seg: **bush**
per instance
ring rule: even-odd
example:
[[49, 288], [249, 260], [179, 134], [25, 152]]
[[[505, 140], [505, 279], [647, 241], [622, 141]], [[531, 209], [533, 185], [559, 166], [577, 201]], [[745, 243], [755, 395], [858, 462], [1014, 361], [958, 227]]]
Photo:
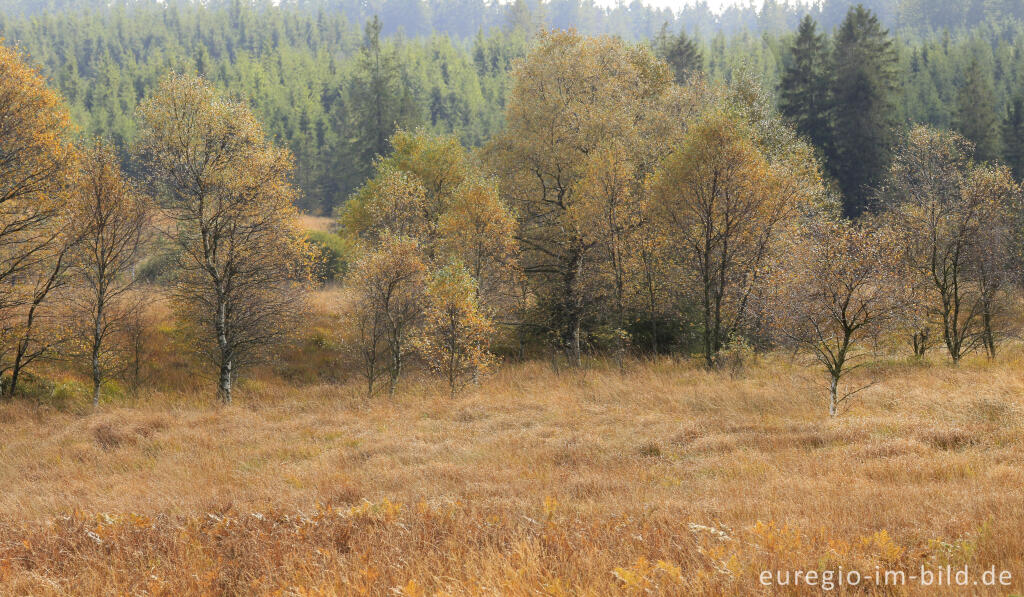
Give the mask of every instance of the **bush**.
[[143, 282], [153, 284], [163, 284], [169, 281], [174, 272], [175, 263], [178, 256], [176, 251], [167, 249], [163, 247], [157, 247], [153, 254], [142, 261], [139, 265], [136, 273], [137, 279]]
[[346, 274], [349, 266], [348, 259], [350, 252], [349, 242], [337, 234], [323, 231], [308, 231], [307, 238], [314, 250], [315, 276], [320, 280], [327, 283], [337, 281]]
[[39, 402], [47, 404], [53, 408], [62, 411], [67, 411], [72, 409], [76, 405], [80, 405], [88, 401], [89, 397], [89, 388], [81, 382], [73, 381], [59, 383], [54, 383], [49, 395], [41, 398]]
[[[76, 381], [56, 382], [50, 379], [25, 371], [20, 376], [16, 394], [19, 398], [27, 400], [39, 405], [44, 405], [59, 411], [67, 412], [76, 410], [88, 402], [89, 390], [83, 383]], [[3, 378], [3, 387], [7, 387], [10, 382], [10, 376], [6, 374]]]
[[741, 336], [733, 336], [719, 352], [716, 361], [719, 368], [733, 375], [738, 375], [746, 365], [755, 359], [756, 354], [754, 349], [747, 339]]

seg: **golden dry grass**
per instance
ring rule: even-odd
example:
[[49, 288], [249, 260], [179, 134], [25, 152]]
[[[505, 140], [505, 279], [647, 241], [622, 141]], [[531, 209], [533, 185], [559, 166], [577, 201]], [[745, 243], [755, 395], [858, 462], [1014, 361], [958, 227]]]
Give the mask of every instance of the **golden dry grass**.
[[300, 225], [304, 230], [327, 232], [332, 230], [336, 223], [336, 219], [323, 216], [317, 216], [306, 214], [300, 214]]
[[[357, 383], [290, 387], [269, 375], [244, 385], [240, 404], [224, 409], [154, 393], [134, 407], [109, 406], [97, 414], [73, 415], [19, 403], [0, 406], [0, 585], [11, 594], [531, 594], [765, 594], [757, 576], [762, 569], [904, 569], [914, 572], [922, 564], [1006, 569], [1013, 574], [1013, 587], [970, 587], [974, 593], [1004, 594], [1024, 587], [1024, 484], [1020, 353], [991, 364], [977, 359], [959, 367], [889, 363], [870, 373], [878, 379], [851, 411], [834, 421], [825, 417], [820, 381], [812, 371], [772, 356], [735, 377], [668, 360], [631, 364], [624, 376], [611, 366], [555, 375], [542, 362], [508, 366], [453, 402], [426, 380], [410, 382], [395, 398], [360, 399]], [[963, 588], [926, 589], [911, 583], [901, 588], [860, 587], [861, 593], [958, 594]]]

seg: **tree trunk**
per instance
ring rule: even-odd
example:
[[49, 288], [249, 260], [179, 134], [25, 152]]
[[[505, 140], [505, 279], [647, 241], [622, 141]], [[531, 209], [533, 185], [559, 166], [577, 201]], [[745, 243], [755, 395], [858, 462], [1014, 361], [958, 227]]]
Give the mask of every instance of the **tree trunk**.
[[714, 365], [715, 350], [714, 329], [711, 280], [705, 272], [704, 279], [703, 330], [702, 336], [703, 342], [703, 349], [705, 364], [708, 369], [712, 369]]
[[579, 314], [574, 314], [573, 321], [570, 327], [571, 333], [568, 348], [569, 358], [573, 366], [579, 368], [582, 366], [581, 353], [581, 324]]
[[829, 413], [830, 417], [834, 417], [837, 415], [838, 399], [838, 387], [839, 377], [832, 374], [830, 384]]
[[141, 317], [136, 310], [132, 315], [130, 331], [131, 363], [130, 361], [130, 384], [133, 397], [137, 398], [139, 388], [141, 381], [141, 371], [143, 356], [143, 349], [142, 324]]
[[92, 359], [93, 394], [92, 399], [93, 408], [96, 409], [99, 404], [101, 381], [101, 377], [99, 363], [98, 353], [94, 348]]
[[220, 352], [220, 369], [218, 391], [218, 396], [223, 404], [230, 405], [232, 398], [232, 372], [233, 362], [227, 329], [227, 304], [222, 301], [218, 308], [217, 325], [218, 344]]
[[[31, 333], [27, 331], [25, 336], [18, 343], [11, 371], [12, 371], [10, 384], [8, 388], [8, 395], [11, 399], [15, 395], [21, 373], [26, 363], [26, 355], [30, 340], [28, 334]], [[34, 305], [30, 310], [28, 320], [28, 329], [31, 330], [34, 308]]]
[[19, 348], [18, 355], [16, 358], [11, 370], [11, 380], [6, 390], [8, 399], [12, 399], [15, 394], [19, 379], [20, 373], [22, 367], [21, 362], [21, 349]]
[[96, 317], [94, 321], [94, 335], [92, 345], [91, 358], [93, 389], [92, 403], [94, 409], [98, 408], [100, 395], [100, 388], [102, 381], [102, 373], [100, 365], [100, 356], [101, 342], [103, 333], [102, 326], [103, 309], [102, 302], [98, 302], [97, 307]]
[[658, 332], [657, 322], [652, 311], [651, 316], [651, 346], [653, 355], [657, 356], [659, 351], [657, 338]]
[[402, 350], [399, 340], [393, 338], [391, 352], [391, 361], [389, 383], [389, 393], [392, 397], [395, 395], [398, 381], [400, 377], [402, 368]]
[[994, 340], [994, 333], [992, 329], [992, 314], [986, 309], [983, 313], [983, 339], [989, 358], [995, 358], [996, 354], [996, 350]]
[[25, 357], [30, 340], [30, 336], [35, 314], [36, 304], [34, 304], [29, 310], [25, 335], [19, 340], [11, 370], [12, 371], [10, 384], [8, 388], [8, 397], [13, 398], [16, 392], [20, 374], [25, 364]]
[[928, 334], [926, 329], [916, 332], [912, 336], [912, 342], [915, 357], [924, 357], [927, 347], [927, 338]]
[[703, 343], [705, 364], [708, 369], [712, 369], [714, 366], [714, 353], [713, 348], [712, 333], [707, 324], [709, 317], [705, 317], [705, 328], [703, 332]]
[[572, 264], [566, 277], [565, 300], [566, 330], [565, 347], [569, 363], [577, 368], [582, 366], [581, 353], [581, 342], [582, 298], [577, 288], [579, 278], [582, 273], [583, 263], [583, 251], [578, 248], [572, 258]]
[[[367, 394], [367, 399], [372, 398], [374, 386], [377, 377], [376, 360], [376, 353], [372, 355], [365, 353], [366, 359]], [[374, 351], [376, 351], [376, 346], [374, 346]]]
[[230, 360], [225, 360], [222, 364], [220, 368], [218, 395], [222, 403], [225, 405], [231, 404], [232, 398], [232, 364]]
[[[620, 374], [624, 374], [625, 332], [624, 279], [619, 250], [619, 244], [617, 233], [613, 235], [613, 262], [615, 273], [616, 307], [617, 324], [616, 335], [616, 358]], [[615, 230], [614, 225], [611, 229]]]

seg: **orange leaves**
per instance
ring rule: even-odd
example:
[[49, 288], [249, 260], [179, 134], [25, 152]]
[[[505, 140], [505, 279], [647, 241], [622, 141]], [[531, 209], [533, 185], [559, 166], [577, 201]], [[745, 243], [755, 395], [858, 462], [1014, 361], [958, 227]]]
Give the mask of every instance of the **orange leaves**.
[[802, 539], [800, 534], [797, 530], [786, 525], [779, 526], [773, 520], [766, 523], [758, 520], [751, 531], [754, 540], [759, 547], [773, 553], [790, 553], [798, 551], [802, 546]]
[[899, 247], [890, 228], [822, 219], [807, 221], [779, 261], [771, 279], [770, 316], [774, 331], [779, 338], [813, 354], [824, 367], [830, 379], [829, 411], [834, 416], [839, 404], [852, 394], [840, 395], [836, 387], [844, 373], [857, 366], [855, 360], [864, 356], [860, 351], [862, 344], [903, 324], [912, 300], [912, 294], [904, 283], [907, 278]]
[[473, 173], [465, 150], [454, 136], [432, 134], [422, 130], [412, 132], [399, 131], [390, 139], [395, 151], [377, 161], [374, 175], [341, 210], [343, 233], [375, 242], [385, 233], [416, 238], [428, 257], [433, 257], [438, 239], [439, 221], [455, 199], [461, 184]]
[[410, 313], [423, 307], [414, 306], [421, 304], [424, 290], [427, 268], [421, 257], [416, 241], [407, 237], [385, 236], [378, 247], [357, 262], [351, 274], [351, 286], [360, 294], [360, 298], [368, 305], [377, 305], [382, 311], [390, 313], [392, 309]]
[[395, 151], [381, 160], [377, 167], [378, 172], [393, 170], [406, 172], [418, 179], [425, 189], [428, 202], [425, 206], [428, 219], [435, 219], [449, 204], [459, 185], [471, 175], [472, 168], [465, 151], [456, 137], [449, 135], [435, 135], [422, 130], [412, 132], [400, 130], [391, 138], [391, 144]]
[[515, 70], [506, 115], [507, 129], [484, 149], [485, 159], [498, 176], [501, 194], [516, 212], [523, 265], [537, 303], [551, 306], [537, 318], [545, 328], [554, 321], [573, 362], [579, 363], [582, 320], [601, 315], [596, 307], [600, 294], [613, 285], [620, 320], [626, 293], [629, 234], [641, 226], [643, 176], [653, 166], [665, 138], [673, 138], [678, 124], [668, 113], [672, 73], [646, 49], [609, 37], [585, 37], [573, 32], [547, 32]]
[[378, 238], [384, 234], [414, 238], [421, 238], [427, 233], [428, 223], [425, 217], [426, 201], [426, 190], [418, 179], [399, 170], [389, 170], [381, 173], [373, 182], [373, 194], [366, 207], [370, 222], [370, 230], [374, 231]]
[[770, 199], [762, 190], [767, 174], [766, 161], [759, 153], [745, 124], [741, 121], [723, 112], [714, 111], [692, 125], [682, 145], [663, 161], [662, 166], [653, 176], [651, 190], [655, 203], [685, 238], [695, 240], [709, 234], [716, 238], [722, 233], [718, 228], [732, 224], [746, 228], [758, 225], [759, 210]]
[[22, 207], [54, 204], [59, 201], [59, 195], [73, 175], [74, 150], [69, 139], [71, 126], [70, 117], [59, 95], [48, 87], [38, 70], [29, 66], [19, 51], [0, 43], [0, 157], [0, 204], [4, 205], [4, 214], [9, 214], [13, 203]]
[[7, 288], [0, 298], [0, 333], [5, 347], [3, 368], [11, 370], [11, 379], [4, 391], [11, 396], [17, 388], [18, 373], [26, 366], [64, 339], [63, 328], [48, 311], [50, 291], [62, 285], [66, 268], [65, 258], [75, 231], [67, 217], [67, 205], [75, 175], [77, 155], [70, 141], [70, 118], [58, 95], [48, 88], [37, 70], [28, 66], [18, 51], [0, 44], [0, 278]]
[[1002, 286], [1014, 273], [1019, 249], [1017, 213], [1022, 192], [1007, 168], [975, 164], [972, 159], [973, 145], [959, 135], [919, 126], [913, 128], [896, 152], [888, 179], [878, 196], [886, 210], [884, 217], [899, 231], [902, 250], [915, 276], [909, 279], [919, 294], [919, 318], [928, 320], [940, 330], [950, 356], [955, 362], [979, 345], [984, 345], [991, 357], [995, 355], [995, 340], [1007, 323], [999, 320], [1006, 310], [1006, 295]]
[[906, 550], [895, 542], [889, 534], [887, 530], [882, 529], [867, 537], [861, 538], [861, 543], [864, 549], [874, 554], [879, 561], [890, 566], [898, 563], [903, 556]]
[[386, 523], [392, 522], [401, 514], [405, 506], [401, 503], [394, 503], [386, 498], [382, 502], [375, 503], [365, 500], [358, 505], [349, 508], [343, 513], [346, 517], [351, 518]]
[[69, 115], [58, 95], [46, 86], [45, 80], [37, 70], [27, 65], [20, 52], [0, 43], [0, 231], [0, 270], [15, 269], [53, 233], [48, 227], [61, 210], [75, 174], [76, 154], [69, 137], [71, 127]]
[[661, 559], [652, 565], [646, 558], [640, 556], [632, 566], [626, 567], [617, 567], [611, 572], [623, 589], [629, 594], [645, 594], [664, 591], [668, 592], [681, 590], [685, 581], [680, 567]]
[[620, 246], [643, 224], [645, 197], [640, 187], [641, 177], [629, 151], [620, 140], [613, 139], [599, 146], [587, 160], [576, 190], [580, 198], [578, 202], [570, 207], [568, 215], [582, 235], [597, 243], [620, 244], [611, 250], [617, 258], [624, 247]]
[[407, 597], [423, 597], [427, 594], [422, 587], [413, 579], [411, 579], [402, 587], [397, 589], [396, 592]]
[[153, 207], [149, 198], [140, 193], [122, 173], [113, 149], [98, 141], [84, 152], [75, 187], [68, 204], [68, 227], [77, 241], [69, 259], [71, 282], [74, 291], [66, 298], [70, 306], [71, 323], [74, 329], [67, 352], [92, 370], [95, 402], [99, 400], [99, 387], [120, 365], [127, 351], [129, 332], [141, 307], [138, 299], [129, 293], [137, 280], [133, 272], [141, 260], [145, 244], [150, 235]]
[[476, 280], [479, 296], [486, 302], [497, 302], [517, 267], [518, 248], [515, 242], [516, 222], [507, 205], [501, 200], [495, 183], [477, 174], [464, 180], [456, 190], [447, 209], [441, 216], [438, 223], [440, 253], [444, 258], [461, 260]]
[[162, 205], [175, 220], [213, 220], [219, 216], [263, 221], [284, 233], [298, 215], [293, 203], [297, 193], [288, 181], [294, 166], [292, 156], [287, 150], [276, 146], [267, 139], [261, 125], [245, 105], [222, 97], [204, 79], [183, 75], [170, 75], [163, 80], [154, 95], [138, 109], [143, 131], [134, 150], [154, 172], [155, 182], [161, 190]]
[[356, 264], [348, 279], [348, 283], [355, 293], [355, 305], [349, 313], [349, 342], [362, 362], [364, 368], [362, 372], [367, 381], [367, 392], [372, 395], [376, 379], [387, 368], [393, 393], [402, 370], [404, 359], [410, 351], [425, 309], [427, 267], [417, 242], [410, 238], [385, 235], [378, 246], [361, 258]]

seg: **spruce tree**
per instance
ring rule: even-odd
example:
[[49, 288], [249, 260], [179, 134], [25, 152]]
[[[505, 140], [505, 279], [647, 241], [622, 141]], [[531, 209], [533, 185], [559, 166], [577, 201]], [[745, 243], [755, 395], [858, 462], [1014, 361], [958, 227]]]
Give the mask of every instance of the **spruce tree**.
[[363, 149], [360, 156], [362, 164], [368, 169], [375, 156], [387, 154], [388, 140], [393, 132], [395, 115], [398, 110], [399, 99], [401, 91], [398, 87], [399, 77], [395, 56], [391, 49], [383, 44], [381, 38], [382, 22], [375, 16], [366, 26], [363, 45], [350, 91], [350, 96], [355, 117], [352, 122], [359, 128], [359, 144]]
[[835, 176], [844, 195], [844, 211], [854, 217], [864, 211], [868, 198], [883, 176], [890, 161], [896, 123], [896, 109], [894, 99], [898, 89], [896, 68], [897, 56], [892, 39], [872, 12], [859, 5], [850, 9], [836, 34], [833, 55], [833, 80], [831, 86], [832, 118], [832, 150], [829, 162], [831, 172]]
[[667, 63], [673, 72], [676, 82], [683, 83], [693, 74], [703, 72], [704, 68], [703, 56], [695, 41], [686, 34], [685, 30], [681, 30], [677, 35], [673, 35], [668, 32], [668, 24], [664, 23], [655, 42], [654, 47], [656, 55]]
[[828, 154], [830, 137], [830, 124], [828, 110], [828, 58], [825, 35], [817, 33], [817, 23], [808, 14], [800, 23], [797, 35], [790, 49], [791, 60], [780, 81], [780, 112], [793, 123], [798, 133], [804, 136], [823, 153]]
[[980, 161], [990, 161], [999, 158], [1001, 143], [994, 86], [990, 71], [983, 67], [975, 55], [964, 72], [964, 82], [958, 93], [957, 105], [956, 128], [963, 136], [975, 145], [975, 157]]
[[1024, 95], [1019, 94], [1012, 100], [1002, 126], [1003, 148], [1003, 158], [1006, 164], [1011, 168], [1015, 178], [1020, 181], [1024, 176]]
[[381, 38], [382, 23], [375, 17], [366, 24], [364, 40], [350, 85], [348, 97], [350, 102], [350, 127], [355, 133], [349, 145], [347, 158], [352, 164], [351, 172], [353, 176], [347, 188], [353, 189], [370, 175], [373, 163], [377, 156], [386, 155], [390, 149], [389, 140], [398, 127], [413, 127], [418, 123], [411, 113], [409, 91], [405, 84], [395, 45], [386, 43]]

